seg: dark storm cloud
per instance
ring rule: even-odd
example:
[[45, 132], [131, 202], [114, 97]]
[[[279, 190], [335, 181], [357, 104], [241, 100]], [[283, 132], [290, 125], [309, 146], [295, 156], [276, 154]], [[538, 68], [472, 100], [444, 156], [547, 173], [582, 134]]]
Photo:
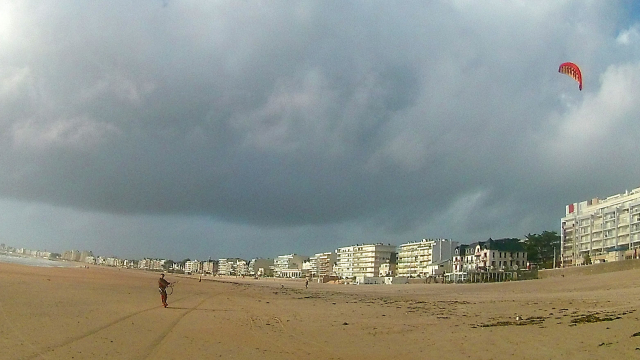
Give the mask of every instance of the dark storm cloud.
[[[638, 27], [619, 28], [623, 15], [612, 4], [451, 2], [146, 2], [102, 4], [70, 1], [47, 4], [16, 2], [5, 6], [10, 24], [1, 29], [0, 88], [1, 157], [0, 194], [4, 198], [113, 214], [204, 216], [230, 223], [272, 227], [354, 224], [383, 228], [383, 235], [429, 230], [440, 236], [469, 240], [476, 236], [518, 236], [555, 227], [565, 203], [637, 185], [638, 172], [632, 170], [617, 178], [606, 175], [616, 167], [602, 162], [598, 176], [570, 164], [588, 164], [589, 138], [600, 143], [599, 159], [615, 155], [627, 164], [639, 164], [632, 153], [605, 148], [609, 137], [630, 147], [638, 133], [625, 127], [640, 111], [631, 101], [621, 103], [622, 109], [612, 114], [619, 101], [607, 89], [623, 94], [637, 85], [620, 73], [638, 74]], [[555, 71], [560, 62], [579, 61], [587, 75], [583, 93]], [[586, 118], [613, 124], [595, 140], [577, 123]], [[611, 188], [599, 187], [600, 179], [613, 180]]]

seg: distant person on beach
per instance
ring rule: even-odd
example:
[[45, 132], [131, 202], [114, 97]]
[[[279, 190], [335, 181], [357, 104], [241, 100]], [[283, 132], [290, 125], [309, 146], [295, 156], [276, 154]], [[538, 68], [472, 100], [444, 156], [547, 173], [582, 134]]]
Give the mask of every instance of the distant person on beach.
[[307, 277], [305, 283], [305, 288], [308, 288], [309, 280]]
[[165, 274], [163, 273], [162, 273], [158, 281], [159, 291], [161, 295], [161, 297], [162, 303], [165, 308], [168, 306], [167, 301], [167, 295], [166, 288], [171, 284], [164, 278]]

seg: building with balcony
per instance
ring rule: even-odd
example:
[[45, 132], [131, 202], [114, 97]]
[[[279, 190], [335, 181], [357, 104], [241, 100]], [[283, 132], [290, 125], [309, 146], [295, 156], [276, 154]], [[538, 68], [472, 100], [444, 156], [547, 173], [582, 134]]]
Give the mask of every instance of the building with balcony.
[[460, 245], [454, 249], [453, 264], [453, 269], [454, 273], [467, 272], [525, 269], [527, 265], [527, 254], [523, 244], [520, 240], [511, 238], [494, 240], [490, 238], [488, 241], [477, 242], [467, 245]]
[[334, 252], [327, 252], [323, 253], [318, 253], [310, 257], [310, 269], [309, 274], [313, 277], [317, 278], [320, 277], [329, 276], [334, 273], [334, 266], [337, 260], [337, 254]]
[[61, 258], [64, 260], [73, 261], [79, 262], [81, 259], [82, 252], [81, 252], [77, 250], [67, 250], [62, 254]]
[[248, 275], [248, 268], [247, 263], [245, 260], [238, 258], [224, 258], [218, 260], [218, 268], [217, 275], [235, 276], [239, 276]]
[[210, 257], [208, 261], [203, 261], [202, 264], [202, 272], [206, 274], [216, 274], [217, 268], [217, 261], [211, 260], [211, 258]]
[[[154, 259], [146, 258], [138, 261], [138, 268], [146, 270], [153, 270], [157, 271], [160, 270], [164, 270], [164, 264], [166, 260]], [[96, 260], [96, 265], [103, 265], [106, 261], [105, 259], [99, 256]]]
[[202, 262], [197, 260], [188, 260], [190, 261], [185, 261], [184, 266], [184, 273], [187, 274], [194, 274], [201, 273], [202, 271]]
[[[301, 276], [304, 261], [310, 258], [296, 254], [289, 254], [287, 255], [282, 255], [274, 258], [273, 271], [275, 277], [293, 277], [299, 274]], [[291, 270], [300, 270], [300, 272], [294, 271]]]
[[123, 265], [123, 260], [115, 257], [107, 257], [105, 260], [104, 264], [105, 266], [116, 267], [122, 267]]
[[425, 277], [435, 275], [435, 271], [439, 268], [436, 264], [441, 264], [453, 258], [454, 249], [458, 246], [458, 242], [447, 239], [423, 239], [422, 241], [403, 244], [398, 246], [396, 272], [397, 276], [406, 277]]
[[561, 267], [585, 264], [589, 259], [594, 262], [613, 261], [631, 257], [637, 257], [637, 249], [640, 245], [640, 188], [636, 188], [631, 191], [611, 196], [604, 199], [597, 198], [567, 205], [565, 209], [565, 215], [561, 220]]
[[232, 265], [233, 259], [222, 258], [218, 260], [218, 268], [217, 275], [221, 276], [225, 276], [232, 275]]
[[392, 245], [386, 245], [380, 243], [376, 244], [366, 244], [344, 247], [336, 249], [337, 259], [335, 269], [336, 275], [342, 278], [349, 279], [354, 279], [360, 283], [364, 283], [364, 277], [378, 277], [380, 272], [381, 265], [387, 263], [392, 264], [396, 264], [396, 247]]

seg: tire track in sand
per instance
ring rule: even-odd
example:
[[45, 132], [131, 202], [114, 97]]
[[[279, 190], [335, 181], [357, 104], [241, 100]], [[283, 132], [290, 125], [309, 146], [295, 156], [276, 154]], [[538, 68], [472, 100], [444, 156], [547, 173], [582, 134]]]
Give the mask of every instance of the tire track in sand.
[[[63, 348], [77, 342], [88, 338], [95, 335], [100, 332], [117, 325], [123, 322], [131, 319], [139, 315], [153, 310], [157, 310], [160, 306], [153, 306], [118, 318], [112, 321], [106, 323], [87, 332], [69, 338], [63, 341], [53, 345], [46, 346], [32, 354], [20, 358], [26, 360], [31, 360], [39, 358], [49, 358], [45, 355], [57, 349]], [[182, 296], [174, 301], [179, 301], [201, 295], [199, 294], [195, 294], [194, 295]]]
[[148, 346], [148, 350], [145, 352], [147, 355], [140, 358], [149, 359], [156, 359], [158, 355], [161, 350], [163, 342], [173, 331], [178, 324], [188, 315], [199, 307], [208, 300], [220, 295], [222, 294], [214, 294], [204, 298], [194, 306], [188, 309], [181, 315], [175, 319], [167, 326], [163, 332], [159, 334], [153, 342]]

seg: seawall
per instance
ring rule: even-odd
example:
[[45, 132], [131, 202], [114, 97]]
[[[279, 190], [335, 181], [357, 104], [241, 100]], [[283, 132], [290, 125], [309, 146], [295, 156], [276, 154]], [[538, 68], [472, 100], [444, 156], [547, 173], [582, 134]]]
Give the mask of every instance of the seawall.
[[566, 268], [538, 270], [538, 278], [540, 279], [564, 276], [569, 276], [590, 275], [636, 269], [640, 269], [640, 259], [631, 259], [629, 260], [625, 260], [612, 262], [608, 262], [582, 266], [578, 266]]

